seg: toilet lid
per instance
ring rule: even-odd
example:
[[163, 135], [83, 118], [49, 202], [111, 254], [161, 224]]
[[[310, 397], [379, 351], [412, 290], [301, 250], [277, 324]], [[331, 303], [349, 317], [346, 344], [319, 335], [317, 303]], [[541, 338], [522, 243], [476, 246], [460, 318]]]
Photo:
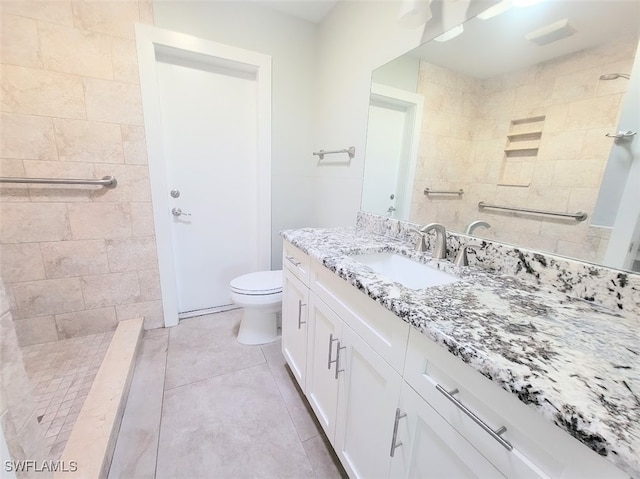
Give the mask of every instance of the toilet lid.
[[282, 270], [264, 271], [247, 274], [234, 279], [230, 283], [231, 290], [240, 294], [255, 295], [262, 295], [278, 293], [282, 292]]

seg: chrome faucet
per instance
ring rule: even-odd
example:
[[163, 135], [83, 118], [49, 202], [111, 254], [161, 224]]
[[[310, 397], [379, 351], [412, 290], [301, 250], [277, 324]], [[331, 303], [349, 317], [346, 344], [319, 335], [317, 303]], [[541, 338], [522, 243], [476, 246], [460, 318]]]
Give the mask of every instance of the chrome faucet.
[[467, 226], [466, 233], [468, 235], [472, 235], [474, 230], [479, 227], [490, 228], [491, 228], [490, 224], [486, 223], [488, 222], [478, 220], [471, 223]]
[[434, 229], [436, 233], [436, 239], [435, 244], [432, 250], [432, 257], [436, 259], [444, 259], [446, 256], [446, 232], [445, 228], [442, 224], [436, 223], [431, 223], [419, 229], [421, 232], [426, 233]]
[[482, 247], [481, 245], [473, 244], [469, 244], [462, 246], [457, 255], [454, 262], [455, 266], [467, 266], [469, 265], [468, 261], [467, 250], [471, 249], [475, 250]]

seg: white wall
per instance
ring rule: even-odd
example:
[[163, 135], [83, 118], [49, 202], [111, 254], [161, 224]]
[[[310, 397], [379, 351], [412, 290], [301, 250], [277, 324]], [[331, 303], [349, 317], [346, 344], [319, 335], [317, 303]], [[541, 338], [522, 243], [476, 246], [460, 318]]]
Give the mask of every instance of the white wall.
[[319, 26], [317, 65], [318, 79], [316, 109], [316, 123], [314, 131], [314, 149], [336, 149], [356, 146], [356, 157], [349, 162], [345, 160], [346, 155], [327, 156], [323, 162], [315, 161], [315, 184], [313, 201], [315, 226], [338, 226], [353, 225], [360, 206], [366, 139], [371, 71], [420, 44], [422, 29], [405, 29], [398, 26], [396, 20], [400, 1], [343, 1], [338, 3]]
[[282, 241], [278, 234], [281, 229], [307, 226], [312, 223], [312, 183], [313, 163], [311, 159], [314, 97], [316, 44], [317, 28], [315, 24], [247, 2], [211, 2], [165, 1], [154, 1], [155, 26], [266, 54], [272, 56], [272, 250], [272, 267], [281, 268]]

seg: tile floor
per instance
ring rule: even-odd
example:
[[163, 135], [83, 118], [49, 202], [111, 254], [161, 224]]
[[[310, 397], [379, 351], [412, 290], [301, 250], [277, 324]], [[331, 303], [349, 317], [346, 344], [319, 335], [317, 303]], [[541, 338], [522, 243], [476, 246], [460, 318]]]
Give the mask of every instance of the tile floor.
[[26, 371], [33, 385], [36, 404], [36, 413], [46, 441], [50, 459], [55, 460], [59, 459], [87, 395], [113, 336], [113, 332], [103, 333], [29, 346], [21, 348]]
[[240, 345], [235, 339], [242, 311], [235, 310], [181, 321], [177, 327], [146, 332], [138, 359], [109, 474], [109, 479], [132, 478], [240, 478], [249, 477], [272, 478], [338, 478], [346, 476], [287, 368], [278, 342], [261, 346]]

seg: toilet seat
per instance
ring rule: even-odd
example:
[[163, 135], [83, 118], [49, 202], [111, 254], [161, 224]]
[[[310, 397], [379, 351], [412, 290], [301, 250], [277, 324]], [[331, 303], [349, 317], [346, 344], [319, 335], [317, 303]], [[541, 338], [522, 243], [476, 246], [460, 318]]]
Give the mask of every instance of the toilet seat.
[[251, 273], [236, 278], [230, 282], [230, 288], [233, 293], [242, 295], [255, 296], [276, 295], [282, 293], [282, 270], [274, 271], [263, 271]]

